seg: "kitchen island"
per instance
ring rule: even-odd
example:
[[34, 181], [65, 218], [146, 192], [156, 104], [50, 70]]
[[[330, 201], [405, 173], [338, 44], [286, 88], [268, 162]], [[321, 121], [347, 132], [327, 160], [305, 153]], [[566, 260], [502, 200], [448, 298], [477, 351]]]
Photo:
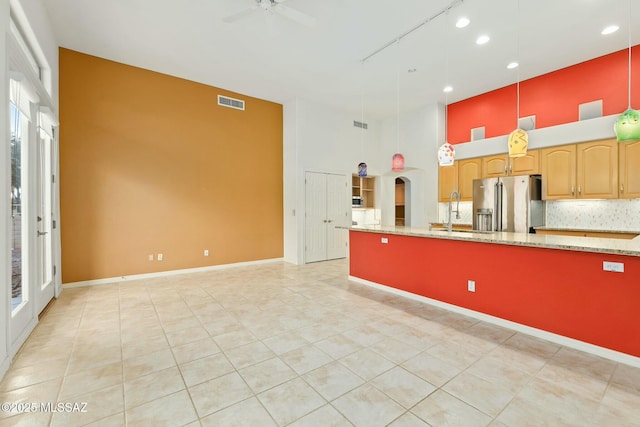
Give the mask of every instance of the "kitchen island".
[[640, 239], [628, 240], [501, 232], [491, 233], [438, 231], [421, 228], [385, 226], [349, 227], [350, 249], [350, 279], [376, 286], [493, 322], [634, 365], [640, 365]]

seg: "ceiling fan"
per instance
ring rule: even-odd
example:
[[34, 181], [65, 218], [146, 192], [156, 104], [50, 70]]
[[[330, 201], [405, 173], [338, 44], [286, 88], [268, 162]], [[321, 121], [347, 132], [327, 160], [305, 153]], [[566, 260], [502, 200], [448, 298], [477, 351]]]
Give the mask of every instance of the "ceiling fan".
[[256, 10], [261, 9], [266, 13], [269, 14], [274, 12], [288, 19], [306, 26], [313, 26], [316, 20], [315, 18], [295, 9], [283, 4], [286, 0], [252, 0], [256, 3], [248, 8], [223, 18], [223, 22], [231, 23], [248, 16]]

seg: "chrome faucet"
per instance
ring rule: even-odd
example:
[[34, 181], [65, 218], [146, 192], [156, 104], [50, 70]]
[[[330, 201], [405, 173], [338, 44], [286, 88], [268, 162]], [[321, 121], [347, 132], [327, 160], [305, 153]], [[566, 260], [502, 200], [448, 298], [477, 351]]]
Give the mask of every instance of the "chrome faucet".
[[[452, 213], [455, 212], [456, 214], [456, 219], [460, 219], [459, 207], [460, 199], [460, 195], [457, 191], [454, 191], [450, 194], [450, 198], [448, 208], [448, 223], [447, 228], [450, 233], [452, 230]], [[456, 207], [456, 211], [452, 210], [452, 202], [455, 195], [455, 197], [457, 202]]]

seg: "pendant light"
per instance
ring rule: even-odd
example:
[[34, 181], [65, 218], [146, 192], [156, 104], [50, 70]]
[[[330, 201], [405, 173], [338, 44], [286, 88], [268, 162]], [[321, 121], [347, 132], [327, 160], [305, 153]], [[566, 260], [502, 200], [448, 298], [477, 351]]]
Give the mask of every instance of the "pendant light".
[[640, 112], [637, 110], [633, 110], [631, 106], [631, 61], [632, 57], [631, 26], [631, 0], [629, 0], [628, 23], [628, 108], [618, 118], [614, 124], [614, 130], [618, 142], [633, 142], [640, 141]]
[[[364, 147], [364, 132], [365, 128], [364, 115], [364, 71], [365, 62], [362, 60], [361, 77], [361, 123], [360, 125], [361, 129], [360, 136], [361, 154], [361, 158], [363, 157]], [[358, 164], [358, 177], [367, 177], [367, 164], [363, 161]]]
[[[526, 156], [528, 144], [528, 135], [526, 131], [519, 128], [520, 110], [520, 66], [516, 66], [517, 72], [516, 95], [516, 129], [509, 134], [508, 141], [508, 149], [509, 157], [513, 158]], [[518, 24], [516, 31], [516, 57], [519, 57], [520, 46], [519, 45], [519, 37], [520, 33]], [[517, 19], [516, 21], [519, 25], [520, 19], [520, 1], [518, 0], [517, 5]]]
[[[444, 143], [438, 148], [438, 162], [439, 166], [453, 166], [455, 158], [455, 150], [453, 145], [448, 142], [448, 93], [452, 90], [451, 86], [448, 86], [448, 68], [449, 64], [448, 51], [448, 45], [445, 44], [445, 84], [447, 85], [444, 89], [445, 96], [444, 115]], [[445, 21], [445, 43], [448, 42], [448, 18], [449, 14], [447, 10]]]
[[392, 158], [392, 171], [399, 172], [404, 171], [404, 156], [400, 152], [399, 146], [400, 134], [400, 86], [399, 82], [400, 54], [400, 41], [398, 38], [397, 43], [397, 55], [396, 78], [396, 103], [397, 121], [396, 144], [396, 152]]

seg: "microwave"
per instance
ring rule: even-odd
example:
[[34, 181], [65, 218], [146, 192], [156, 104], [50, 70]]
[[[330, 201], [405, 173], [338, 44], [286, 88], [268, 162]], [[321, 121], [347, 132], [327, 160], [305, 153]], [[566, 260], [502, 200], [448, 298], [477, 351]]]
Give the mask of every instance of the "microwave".
[[360, 208], [364, 206], [363, 199], [362, 197], [358, 196], [353, 196], [352, 199], [352, 207], [356, 208]]

